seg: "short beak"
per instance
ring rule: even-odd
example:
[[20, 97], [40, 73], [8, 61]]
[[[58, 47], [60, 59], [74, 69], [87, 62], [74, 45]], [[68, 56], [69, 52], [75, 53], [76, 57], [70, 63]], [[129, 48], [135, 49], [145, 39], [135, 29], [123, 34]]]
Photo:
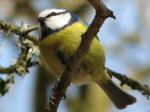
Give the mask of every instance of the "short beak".
[[46, 19], [43, 17], [39, 17], [38, 16], [37, 21], [42, 22]]

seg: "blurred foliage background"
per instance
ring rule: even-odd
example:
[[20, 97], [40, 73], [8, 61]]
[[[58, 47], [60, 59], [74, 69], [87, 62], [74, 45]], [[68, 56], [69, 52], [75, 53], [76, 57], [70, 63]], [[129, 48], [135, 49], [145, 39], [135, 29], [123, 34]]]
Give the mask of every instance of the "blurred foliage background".
[[[125, 74], [129, 74], [129, 76], [143, 83], [149, 84], [150, 80], [150, 26], [150, 0], [104, 0], [104, 3], [112, 10], [116, 16], [117, 20], [108, 19], [103, 26], [100, 31], [98, 35], [103, 43], [106, 49], [106, 66], [118, 72]], [[45, 69], [41, 67], [34, 67], [30, 69], [30, 73], [23, 77], [15, 76], [15, 84], [11, 85], [9, 92], [4, 96], [0, 96], [0, 112], [40, 112], [44, 111], [48, 98], [50, 91], [53, 86], [56, 79], [48, 73], [47, 73]], [[8, 22], [16, 24], [20, 26], [22, 23], [33, 24], [37, 24], [36, 18], [39, 12], [45, 9], [50, 8], [64, 8], [72, 11], [81, 17], [85, 21], [90, 24], [92, 20], [94, 15], [94, 11], [92, 7], [84, 0], [0, 0], [0, 19], [4, 20]], [[67, 99], [62, 101], [60, 106], [58, 112], [146, 112], [150, 111], [150, 102], [143, 96], [138, 92], [130, 90], [127, 86], [123, 88], [125, 89], [137, 98], [137, 103], [123, 110], [117, 110], [112, 104], [108, 98], [103, 91], [98, 88], [96, 84], [80, 86], [71, 85], [67, 92]], [[0, 66], [9, 66], [11, 62], [17, 58], [20, 49], [16, 46], [16, 40], [14, 34], [7, 35], [0, 31]], [[39, 33], [36, 32], [35, 35], [39, 36]], [[116, 83], [120, 84], [119, 83], [116, 79]]]

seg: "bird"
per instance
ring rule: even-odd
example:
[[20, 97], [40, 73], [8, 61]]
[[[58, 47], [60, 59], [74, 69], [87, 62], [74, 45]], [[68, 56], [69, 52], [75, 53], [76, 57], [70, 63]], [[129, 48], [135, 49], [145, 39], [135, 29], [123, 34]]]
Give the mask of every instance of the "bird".
[[[75, 52], [80, 44], [81, 40], [81, 35], [86, 32], [87, 28], [88, 28], [88, 24], [85, 22], [78, 16], [72, 12], [65, 9], [53, 9], [49, 8], [51, 9], [46, 9], [40, 12], [37, 19], [39, 22], [41, 35], [39, 39], [40, 43], [39, 42], [39, 47], [41, 55], [41, 59], [43, 64], [48, 70], [49, 72], [58, 78], [65, 69], [65, 66], [68, 62], [70, 58]], [[105, 50], [99, 38], [96, 36], [93, 40], [91, 44], [91, 46], [88, 53], [86, 54], [81, 63], [74, 71], [71, 83], [79, 85], [86, 84], [92, 82], [94, 82], [98, 84], [103, 90], [111, 100], [115, 106], [119, 109], [123, 109], [132, 104], [136, 102], [136, 98], [133, 96], [127, 93], [118, 87], [112, 80], [105, 66], [105, 60], [106, 62], [105, 54]]]

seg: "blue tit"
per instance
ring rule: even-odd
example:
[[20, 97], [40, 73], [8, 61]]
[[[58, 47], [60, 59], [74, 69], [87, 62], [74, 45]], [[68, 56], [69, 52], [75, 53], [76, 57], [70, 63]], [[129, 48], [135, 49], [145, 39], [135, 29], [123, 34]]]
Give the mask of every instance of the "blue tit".
[[[81, 40], [81, 35], [87, 31], [88, 25], [84, 22], [76, 15], [64, 9], [46, 9], [39, 14], [38, 19], [39, 22], [41, 27], [41, 33], [40, 42], [39, 46], [43, 63], [44, 66], [48, 69], [50, 73], [58, 77], [59, 77], [62, 72], [64, 71], [65, 67], [65, 65], [69, 59], [75, 52], [80, 44]], [[97, 83], [105, 92], [114, 104], [118, 109], [122, 109], [126, 107], [128, 105], [132, 104], [137, 101], [134, 97], [121, 90], [121, 89], [114, 84], [106, 70], [105, 65], [105, 52], [102, 44], [98, 38], [99, 37], [95, 37], [92, 43], [89, 51], [84, 58], [79, 66], [74, 72], [72, 79], [72, 83], [79, 84], [84, 84], [88, 83], [93, 82]]]

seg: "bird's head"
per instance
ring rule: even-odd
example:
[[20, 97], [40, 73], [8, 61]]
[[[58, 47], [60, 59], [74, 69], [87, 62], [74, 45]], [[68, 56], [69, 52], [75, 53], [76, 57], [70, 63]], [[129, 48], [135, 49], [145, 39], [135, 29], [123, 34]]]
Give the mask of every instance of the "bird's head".
[[49, 35], [55, 32], [59, 31], [64, 28], [79, 20], [79, 17], [72, 13], [64, 9], [47, 9], [45, 10], [39, 13], [41, 14], [38, 15], [38, 19], [37, 19], [40, 23], [41, 28], [42, 32], [41, 40], [48, 36]]
[[41, 27], [47, 27], [52, 30], [54, 30], [52, 31], [58, 30], [62, 28], [67, 25], [69, 24], [67, 23], [69, 23], [71, 19], [71, 15], [67, 10], [63, 9], [47, 9], [43, 11], [39, 14], [38, 19], [39, 23], [40, 22]]

